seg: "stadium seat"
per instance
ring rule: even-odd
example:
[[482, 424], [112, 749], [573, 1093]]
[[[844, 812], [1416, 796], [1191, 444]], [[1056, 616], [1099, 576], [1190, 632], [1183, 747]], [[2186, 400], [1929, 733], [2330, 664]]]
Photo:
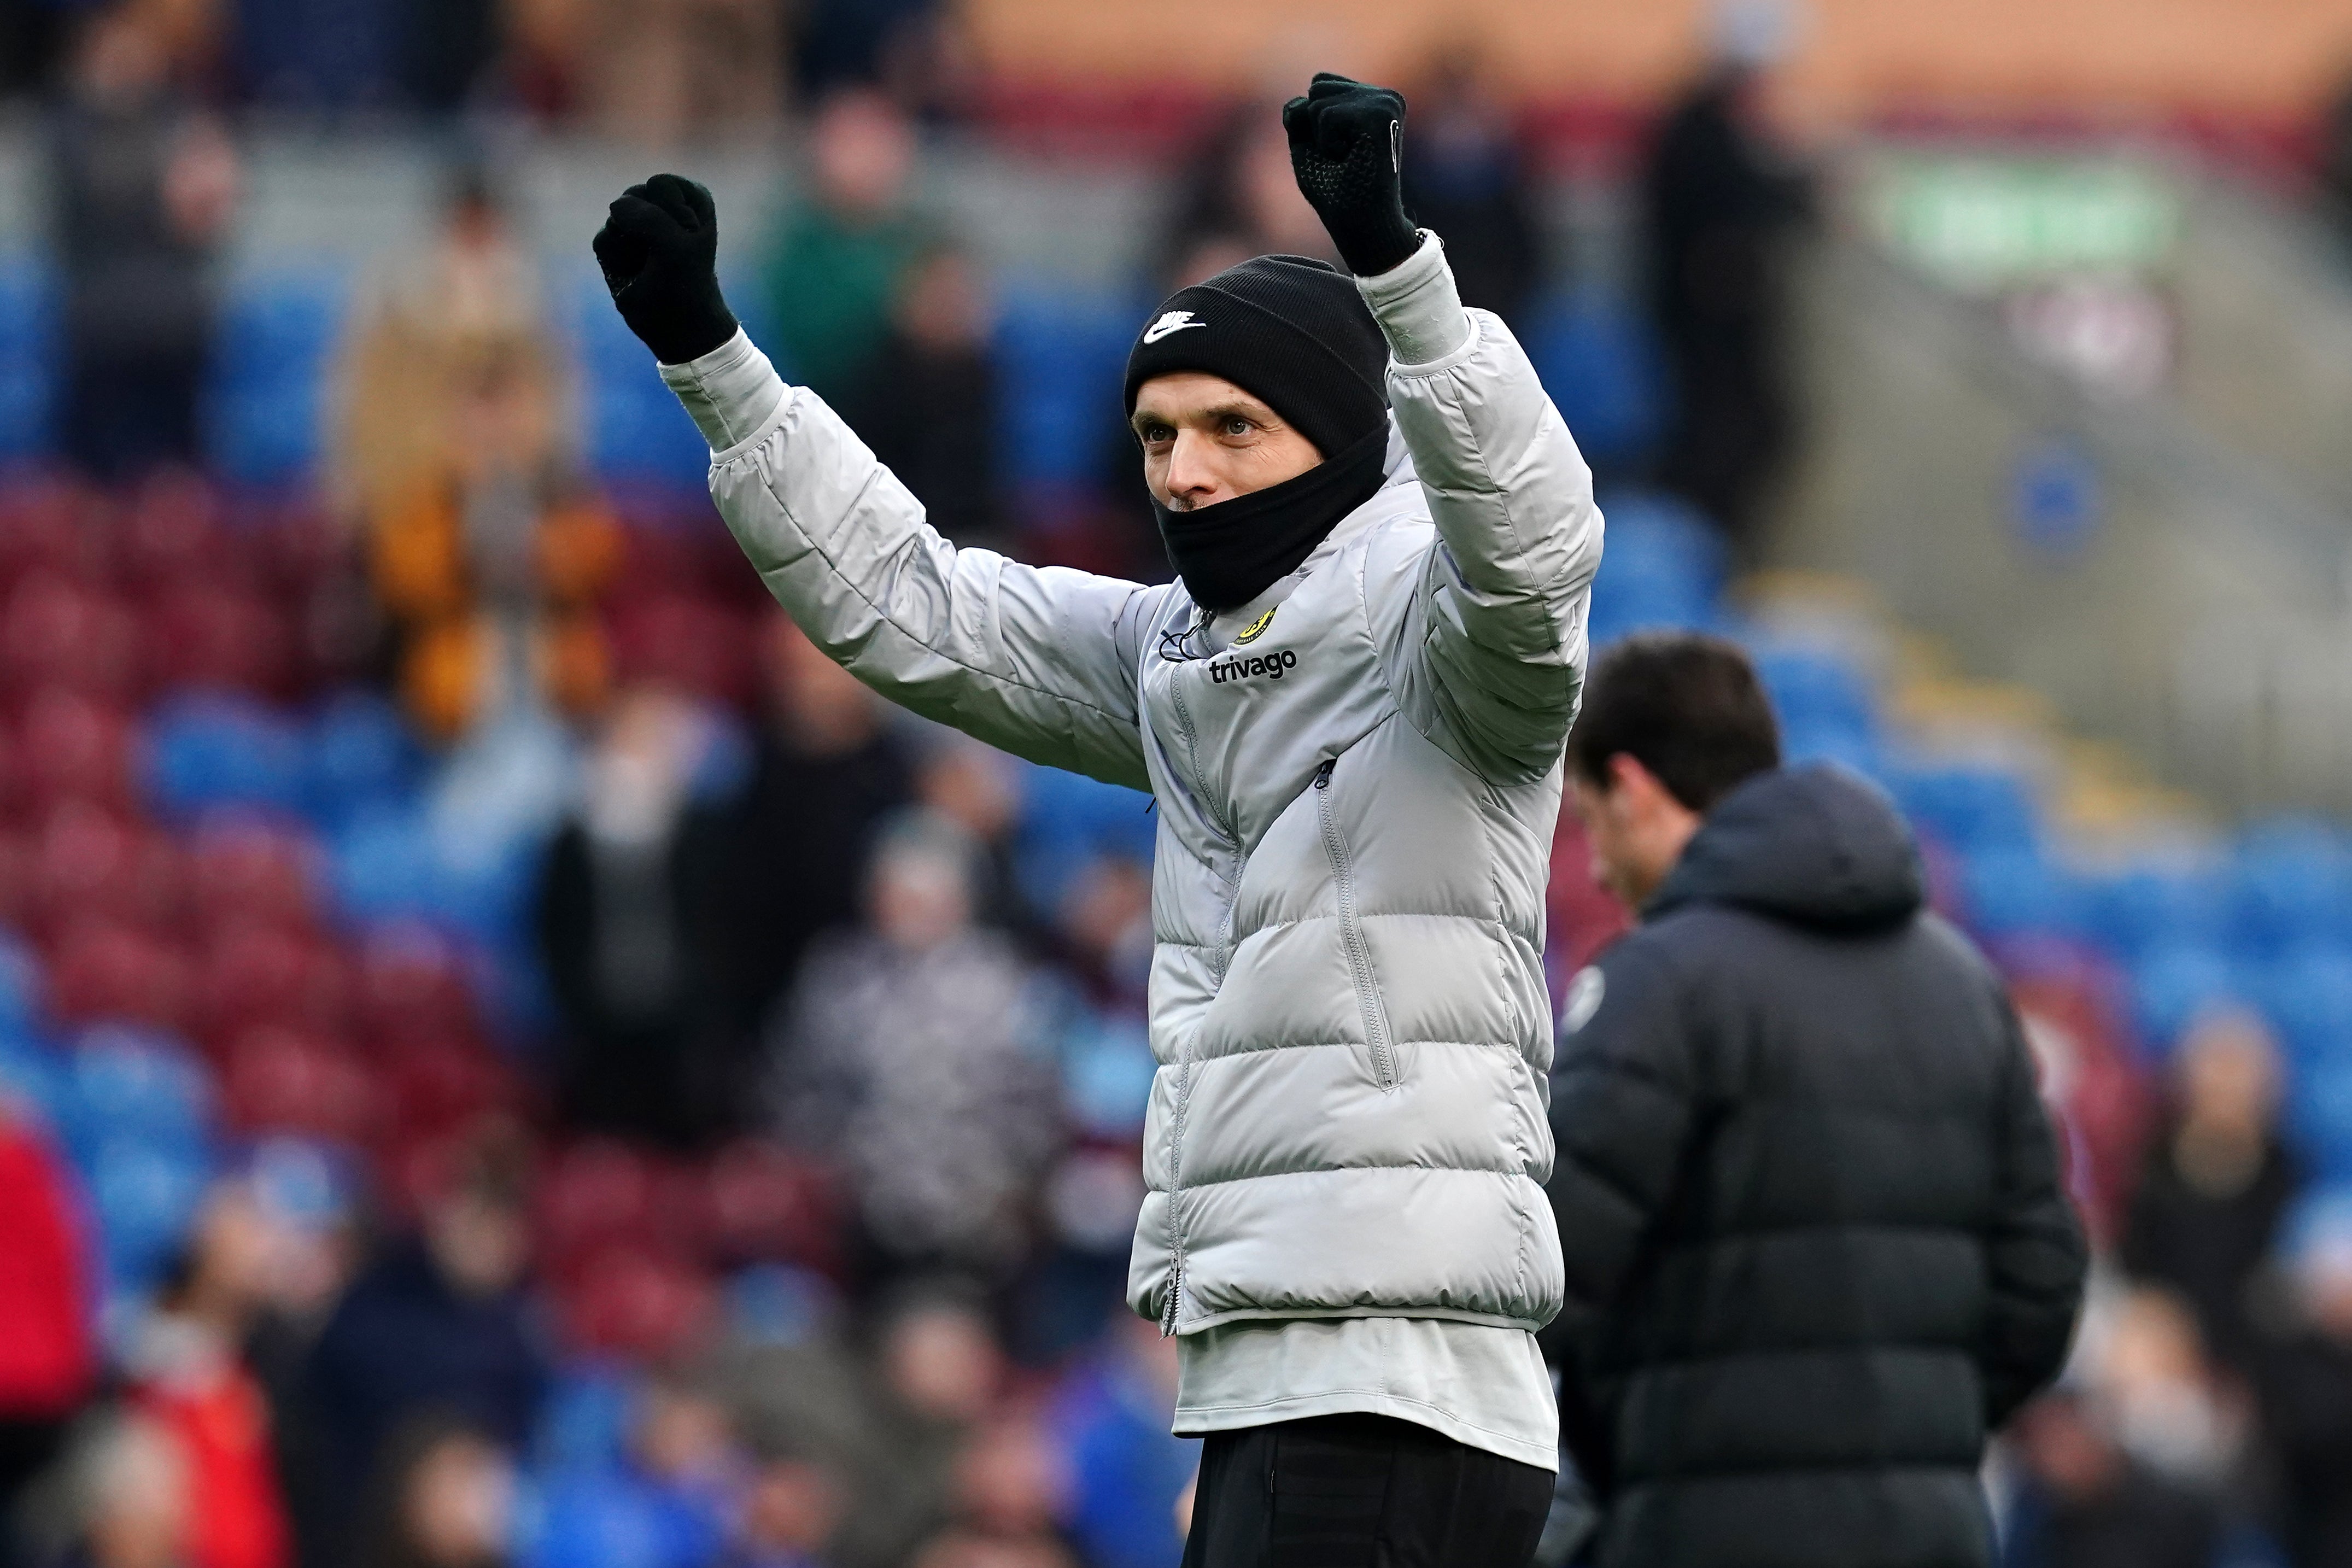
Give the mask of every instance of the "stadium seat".
[[296, 725], [275, 710], [248, 698], [215, 692], [179, 696], [167, 703], [150, 722], [148, 751], [148, 787], [158, 811], [184, 820], [218, 807], [246, 807], [293, 814], [304, 805], [306, 782], [301, 738]]
[[2039, 815], [2023, 780], [2012, 772], [1994, 767], [1965, 764], [1930, 765], [1900, 770], [1889, 782], [1893, 794], [1913, 819], [1964, 856], [1990, 850], [2031, 852], [2039, 841]]
[[557, 1155], [541, 1173], [536, 1220], [541, 1252], [555, 1273], [574, 1279], [600, 1251], [618, 1247], [691, 1257], [698, 1253], [709, 1230], [709, 1194], [698, 1187], [698, 1175], [660, 1158], [613, 1140], [598, 1138], [579, 1142]]
[[604, 1472], [618, 1466], [625, 1458], [628, 1429], [640, 1384], [623, 1362], [572, 1359], [559, 1367], [543, 1399], [530, 1448], [534, 1468], [541, 1472]]
[[135, 769], [131, 722], [124, 712], [71, 689], [51, 687], [32, 694], [16, 732], [15, 800], [27, 820], [43, 821], [62, 801], [80, 799], [118, 814], [132, 809]]
[[1016, 282], [1003, 291], [994, 334], [995, 357], [1000, 379], [999, 420], [1006, 480], [1018, 489], [1066, 489], [1100, 484], [1108, 460], [1120, 450], [1117, 411], [1124, 363], [1148, 305], [1124, 292], [1074, 294], [1066, 289]]
[[443, 1144], [488, 1115], [513, 1112], [523, 1100], [512, 1074], [481, 1047], [452, 1040], [406, 1042], [383, 1061], [384, 1079], [389, 1086], [397, 1142], [411, 1152], [434, 1157], [434, 1146]]
[[77, 1093], [94, 1137], [129, 1139], [175, 1151], [200, 1152], [208, 1146], [215, 1116], [215, 1086], [202, 1061], [175, 1038], [150, 1029], [104, 1025], [83, 1030], [70, 1045], [70, 1066]]
[[391, 1121], [390, 1095], [365, 1061], [346, 1045], [328, 1037], [268, 1025], [247, 1029], [230, 1041], [224, 1054], [223, 1096], [228, 1122], [243, 1133], [292, 1132], [350, 1146], [366, 1146], [386, 1131]]
[[372, 691], [349, 690], [337, 693], [319, 711], [305, 737], [305, 805], [313, 819], [329, 827], [341, 826], [361, 815], [405, 806], [415, 799], [425, 760], [421, 746], [395, 708]]
[[709, 1330], [717, 1321], [718, 1293], [707, 1274], [667, 1253], [617, 1246], [597, 1253], [581, 1267], [574, 1281], [560, 1289], [559, 1310], [567, 1342], [578, 1351], [658, 1362], [678, 1354]]
[[201, 1153], [131, 1137], [106, 1137], [89, 1152], [83, 1168], [99, 1232], [109, 1287], [119, 1296], [151, 1289], [184, 1245], [213, 1175], [210, 1163]]
[[36, 931], [55, 933], [76, 922], [94, 919], [122, 922], [157, 932], [175, 929], [184, 900], [185, 871], [181, 853], [172, 838], [86, 801], [68, 800], [49, 812], [30, 841], [26, 889], [27, 912]]
[[46, 257], [24, 252], [0, 257], [0, 465], [27, 461], [47, 455], [55, 447], [54, 409], [60, 375], [56, 323], [59, 321], [55, 274]]
[[1967, 919], [1971, 928], [1988, 936], [2011, 937], [2032, 933], [2060, 934], [2078, 930], [2082, 922], [2082, 895], [2075, 879], [2037, 849], [1998, 847], [1966, 858], [1962, 883]]
[[173, 690], [236, 693], [252, 697], [283, 698], [290, 695], [293, 682], [293, 634], [280, 610], [251, 590], [214, 582], [184, 581], [158, 591], [147, 605], [152, 657], [158, 684]]
[[1663, 437], [1667, 409], [1664, 368], [1650, 328], [1633, 302], [1607, 289], [1585, 287], [1538, 309], [1528, 327], [1526, 347], [1539, 376], [1591, 466], [1604, 472], [1637, 466], [1654, 450]]
[[2243, 837], [2233, 862], [2239, 941], [2252, 950], [2279, 951], [2300, 944], [2352, 941], [2352, 856], [2341, 833], [2322, 822], [2283, 820], [2257, 826]]
[[478, 1032], [471, 993], [458, 952], [447, 939], [429, 928], [410, 922], [376, 928], [365, 933], [357, 954], [355, 1029], [371, 1051], [390, 1055], [422, 1042], [472, 1042]]
[[145, 671], [142, 629], [129, 605], [109, 593], [80, 584], [44, 570], [21, 578], [0, 605], [0, 690], [18, 703], [42, 689], [58, 688], [79, 691], [113, 704], [134, 700], [142, 689]]
[[839, 1211], [831, 1184], [820, 1169], [774, 1144], [747, 1140], [726, 1147], [710, 1159], [706, 1176], [710, 1252], [715, 1259], [727, 1266], [784, 1260], [831, 1274], [841, 1267], [836, 1240]]
[[194, 1016], [202, 1038], [217, 1048], [238, 1036], [259, 1026], [337, 1037], [351, 1026], [352, 982], [348, 963], [339, 945], [299, 930], [248, 918], [232, 920], [206, 931], [196, 960]]
[[254, 814], [214, 813], [201, 820], [185, 842], [190, 913], [199, 932], [218, 932], [238, 922], [257, 922], [291, 931], [308, 929], [317, 911], [321, 852], [315, 840], [297, 828]]
[[2168, 1053], [2190, 1024], [2210, 1009], [2243, 1003], [2249, 987], [2248, 979], [2219, 951], [2181, 940], [2152, 949], [2139, 959], [2132, 970], [2131, 991], [2134, 1016], [2142, 1041], [2158, 1053]]
[[339, 266], [278, 268], [244, 277], [232, 289], [215, 340], [217, 350], [205, 400], [205, 437], [210, 466], [237, 482], [257, 486], [283, 486], [300, 479], [315, 468], [327, 410], [326, 383], [347, 300], [349, 279]]
[[55, 943], [50, 969], [52, 1007], [60, 1023], [121, 1022], [177, 1032], [190, 1021], [191, 973], [185, 955], [172, 944], [133, 926], [86, 917], [71, 925]]
[[751, 624], [742, 613], [713, 596], [663, 593], [625, 599], [615, 605], [609, 619], [615, 660], [622, 679], [653, 680], [715, 702], [737, 708], [748, 707], [756, 689]]

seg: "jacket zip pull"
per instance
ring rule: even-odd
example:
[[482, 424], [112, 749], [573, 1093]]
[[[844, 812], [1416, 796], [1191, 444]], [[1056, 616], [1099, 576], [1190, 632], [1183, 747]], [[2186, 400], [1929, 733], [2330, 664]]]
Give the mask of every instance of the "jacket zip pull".
[[1336, 758], [1325, 759], [1318, 768], [1314, 778], [1313, 786], [1319, 790], [1328, 789], [1331, 777], [1336, 767]]

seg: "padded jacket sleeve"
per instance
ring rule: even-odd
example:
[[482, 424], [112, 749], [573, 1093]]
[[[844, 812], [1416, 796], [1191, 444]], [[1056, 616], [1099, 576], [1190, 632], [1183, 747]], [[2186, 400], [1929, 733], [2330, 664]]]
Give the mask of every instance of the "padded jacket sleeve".
[[1990, 1303], [1980, 1352], [1988, 1430], [1997, 1426], [2063, 1370], [2082, 1298], [2087, 1264], [2084, 1235], [2066, 1192], [2052, 1125], [2038, 1091], [2032, 1058], [2004, 997], [2009, 1029], [1995, 1132], [2000, 1162], [1999, 1184], [1986, 1241]]
[[1397, 678], [1402, 706], [1418, 727], [1489, 782], [1511, 783], [1541, 777], [1558, 762], [1577, 710], [1587, 654], [1586, 624], [1590, 590], [1601, 553], [1602, 526], [1588, 467], [1522, 349], [1497, 316], [1463, 309], [1437, 237], [1427, 235], [1408, 262], [1359, 284], [1391, 343], [1390, 399], [1439, 534], [1418, 577]]
[[1681, 1173], [1697, 1124], [1696, 1080], [1677, 983], [1663, 953], [1636, 937], [1620, 942], [1572, 985], [1568, 1020], [1575, 1020], [1580, 988], [1601, 986], [1597, 1007], [1560, 1041], [1555, 1065], [1550, 1118], [1558, 1151], [1549, 1191], [1560, 1238], [1566, 1275], [1563, 1310], [1541, 1336], [1547, 1354], [1560, 1370], [1562, 1433], [1583, 1472], [1598, 1490], [1607, 1491], [1612, 1470], [1588, 1379], [1612, 1308]]
[[1030, 760], [1146, 789], [1136, 675], [1146, 626], [1165, 591], [1062, 568], [1032, 568], [984, 549], [960, 549], [926, 524], [921, 505], [824, 402], [806, 388], [787, 385], [741, 331], [702, 359], [660, 369], [713, 448], [709, 485], [720, 514], [775, 598], [821, 648], [877, 691], [917, 712]]

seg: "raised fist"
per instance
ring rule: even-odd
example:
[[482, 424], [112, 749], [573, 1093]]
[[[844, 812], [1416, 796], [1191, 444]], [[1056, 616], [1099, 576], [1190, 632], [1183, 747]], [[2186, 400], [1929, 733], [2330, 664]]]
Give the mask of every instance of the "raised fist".
[[733, 337], [739, 325], [724, 302], [716, 277], [717, 229], [713, 199], [703, 185], [673, 174], [662, 174], [629, 188], [611, 204], [607, 221], [595, 236], [592, 246], [618, 311], [631, 330], [666, 363], [682, 363], [717, 350]]
[[1289, 100], [1282, 110], [1294, 171], [1301, 193], [1318, 213], [1347, 266], [1360, 277], [1387, 272], [1409, 258], [1419, 246], [1417, 231], [1403, 211], [1401, 188], [1402, 128], [1407, 108], [1401, 93], [1326, 72], [1315, 75], [1307, 95]]

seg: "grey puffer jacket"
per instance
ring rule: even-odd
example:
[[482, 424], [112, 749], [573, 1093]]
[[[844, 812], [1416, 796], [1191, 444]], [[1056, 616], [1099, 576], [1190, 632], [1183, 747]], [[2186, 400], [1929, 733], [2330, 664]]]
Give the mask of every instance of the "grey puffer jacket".
[[777, 599], [824, 650], [885, 696], [1020, 755], [1151, 792], [1159, 804], [1150, 1011], [1159, 1069], [1147, 1121], [1144, 1203], [1130, 1267], [1130, 1304], [1179, 1334], [1240, 1319], [1379, 1315], [1446, 1318], [1534, 1330], [1559, 1308], [1562, 1264], [1544, 1184], [1553, 1156], [1546, 1111], [1551, 1027], [1542, 970], [1543, 897], [1568, 734], [1586, 664], [1585, 610], [1602, 537], [1587, 468], [1519, 346], [1496, 317], [1463, 308], [1433, 236], [1410, 262], [1361, 286], [1392, 347], [1389, 479], [1283, 584], [1212, 620], [1176, 584], [1144, 586], [955, 548], [923, 523], [919, 505], [814, 394], [785, 386], [746, 338], [663, 374], [711, 441], [713, 499]]

